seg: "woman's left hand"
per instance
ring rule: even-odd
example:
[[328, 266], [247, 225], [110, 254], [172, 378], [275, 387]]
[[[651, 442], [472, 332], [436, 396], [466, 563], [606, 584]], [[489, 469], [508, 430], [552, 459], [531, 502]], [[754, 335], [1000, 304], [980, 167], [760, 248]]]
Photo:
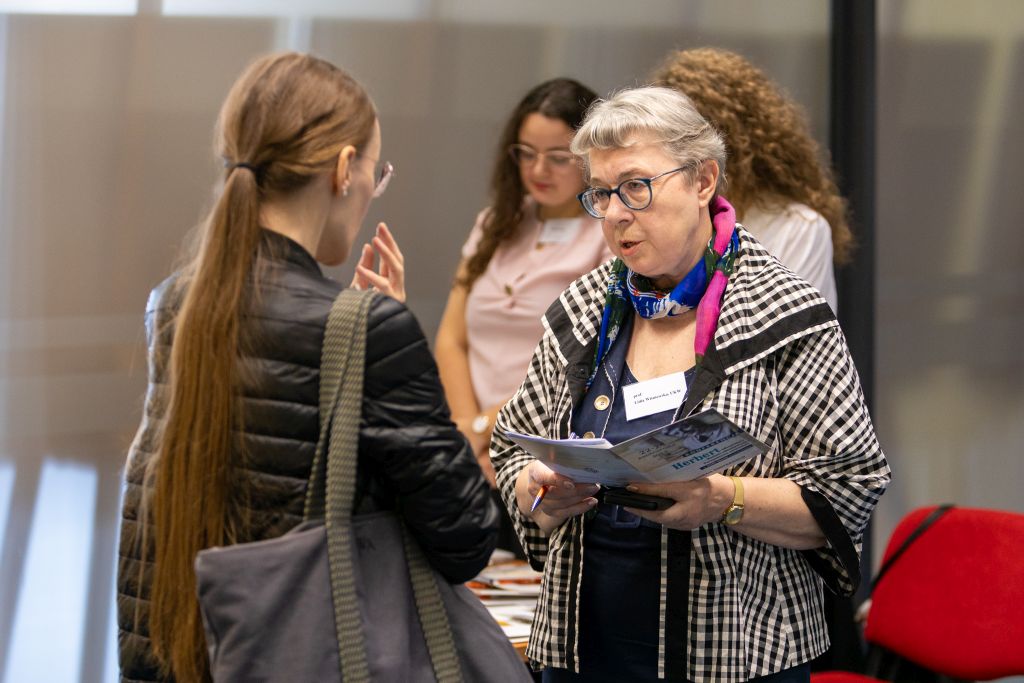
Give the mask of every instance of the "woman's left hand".
[[[371, 243], [364, 245], [350, 286], [360, 290], [372, 287], [377, 291], [404, 303], [406, 296], [404, 281], [404, 257], [395, 240], [385, 223], [380, 222]], [[380, 258], [379, 272], [374, 271], [375, 254]]]
[[[730, 528], [751, 538], [790, 549], [804, 550], [823, 547], [828, 541], [803, 498], [801, 487], [794, 482], [784, 478], [743, 477], [744, 499], [744, 514], [741, 522]], [[737, 489], [731, 478], [720, 474], [713, 474], [695, 481], [666, 484], [637, 484], [627, 487], [638, 492], [673, 499], [677, 503], [662, 511], [649, 511], [627, 508], [630, 512], [670, 528], [685, 530], [691, 530], [706, 524], [719, 522], [733, 501]]]
[[628, 486], [629, 490], [644, 494], [673, 499], [676, 503], [663, 511], [650, 511], [626, 507], [630, 512], [670, 528], [685, 530], [691, 530], [710, 522], [717, 522], [732, 502], [735, 486], [729, 478], [718, 473], [692, 481], [657, 484], [645, 484], [639, 483]]

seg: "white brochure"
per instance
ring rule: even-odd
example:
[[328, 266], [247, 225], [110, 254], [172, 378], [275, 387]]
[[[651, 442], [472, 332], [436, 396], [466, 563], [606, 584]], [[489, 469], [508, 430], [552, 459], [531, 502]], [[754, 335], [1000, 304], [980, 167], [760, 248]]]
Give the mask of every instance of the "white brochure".
[[719, 471], [767, 451], [767, 446], [727, 419], [716, 410], [709, 409], [614, 445], [603, 439], [548, 439], [538, 436], [507, 432], [510, 439], [555, 471], [580, 483], [598, 483], [611, 486], [624, 486], [630, 483], [687, 481]]

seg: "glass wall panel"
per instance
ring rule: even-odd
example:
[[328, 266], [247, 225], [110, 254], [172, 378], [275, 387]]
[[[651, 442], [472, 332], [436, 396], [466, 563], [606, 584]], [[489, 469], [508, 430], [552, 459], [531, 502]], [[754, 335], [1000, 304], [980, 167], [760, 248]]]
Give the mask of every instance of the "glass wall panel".
[[914, 507], [942, 502], [1024, 511], [1024, 457], [1024, 368], [1019, 341], [1024, 334], [1024, 192], [1024, 117], [1024, 4], [1008, 0], [960, 3], [949, 0], [887, 0], [880, 4], [878, 148], [876, 423], [894, 470], [893, 484], [878, 509], [876, 538], [884, 539], [901, 516]]

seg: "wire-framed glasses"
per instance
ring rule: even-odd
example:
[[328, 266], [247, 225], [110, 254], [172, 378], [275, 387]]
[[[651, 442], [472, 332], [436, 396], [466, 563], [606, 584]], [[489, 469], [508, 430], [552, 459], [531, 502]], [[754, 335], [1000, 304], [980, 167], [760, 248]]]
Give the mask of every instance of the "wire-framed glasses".
[[588, 214], [597, 219], [603, 219], [606, 215], [612, 195], [617, 195], [624, 205], [631, 210], [640, 211], [649, 207], [653, 199], [652, 185], [654, 181], [674, 173], [692, 168], [692, 163], [667, 171], [649, 178], [634, 178], [625, 180], [613, 189], [589, 187], [576, 197]]
[[384, 161], [379, 172], [375, 174], [376, 178], [372, 197], [375, 198], [379, 197], [384, 193], [394, 176], [395, 172], [392, 162]]
[[531, 167], [540, 159], [547, 163], [550, 168], [560, 170], [576, 167], [578, 157], [566, 150], [556, 150], [541, 152], [528, 145], [520, 143], [516, 143], [509, 146], [508, 153], [515, 162], [522, 167]]

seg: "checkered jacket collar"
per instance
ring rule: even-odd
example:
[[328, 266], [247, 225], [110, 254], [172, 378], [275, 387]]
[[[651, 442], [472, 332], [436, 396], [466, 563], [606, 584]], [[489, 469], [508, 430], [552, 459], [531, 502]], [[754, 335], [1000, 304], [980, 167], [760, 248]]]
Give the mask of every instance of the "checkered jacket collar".
[[[815, 331], [838, 324], [830, 307], [813, 286], [796, 278], [738, 223], [740, 246], [733, 274], [726, 290], [716, 333], [695, 378], [682, 412], [686, 415], [729, 375], [759, 360], [795, 339]], [[565, 290], [544, 315], [544, 327], [551, 330], [557, 342], [555, 352], [564, 365], [574, 405], [582, 397], [596, 348], [598, 331], [612, 265], [610, 261], [575, 281]]]

